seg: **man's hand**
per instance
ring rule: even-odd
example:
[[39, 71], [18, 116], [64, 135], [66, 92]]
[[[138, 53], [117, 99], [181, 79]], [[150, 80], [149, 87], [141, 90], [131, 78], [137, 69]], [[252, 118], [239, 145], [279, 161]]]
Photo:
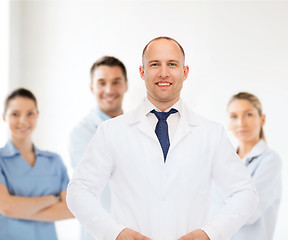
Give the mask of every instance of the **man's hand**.
[[117, 237], [116, 240], [151, 240], [151, 239], [131, 229], [127, 228], [126, 228], [122, 230]]
[[179, 240], [210, 240], [210, 239], [206, 233], [202, 230], [200, 229], [196, 229], [198, 230], [195, 230], [181, 237]]

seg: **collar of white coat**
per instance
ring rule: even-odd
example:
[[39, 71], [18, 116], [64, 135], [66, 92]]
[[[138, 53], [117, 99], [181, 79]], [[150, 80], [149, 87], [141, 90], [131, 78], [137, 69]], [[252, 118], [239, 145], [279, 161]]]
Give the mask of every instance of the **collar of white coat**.
[[243, 163], [245, 164], [249, 164], [252, 160], [260, 155], [265, 151], [266, 151], [267, 147], [267, 145], [264, 140], [260, 139], [258, 143], [254, 145], [254, 146], [251, 150], [242, 160]]
[[[177, 109], [180, 115], [180, 117], [190, 125], [197, 126], [198, 124], [199, 126], [201, 121], [198, 115], [192, 112], [181, 98], [171, 107], [165, 111], [169, 111], [172, 107], [173, 108]], [[146, 118], [147, 114], [149, 114], [151, 110], [153, 110], [154, 109], [160, 111], [148, 100], [146, 96], [140, 105], [140, 106], [133, 111], [132, 112], [131, 117], [129, 122], [130, 124], [134, 124], [141, 121]]]

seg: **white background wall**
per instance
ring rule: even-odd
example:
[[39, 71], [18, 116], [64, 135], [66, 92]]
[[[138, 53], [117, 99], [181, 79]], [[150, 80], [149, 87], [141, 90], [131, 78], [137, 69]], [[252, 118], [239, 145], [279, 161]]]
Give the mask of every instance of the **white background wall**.
[[[9, 45], [8, 41], [9, 29], [8, 18], [9, 20], [9, 6], [8, 1], [0, 1], [0, 30], [2, 34], [1, 33], [0, 42], [0, 113], [2, 113], [2, 104], [4, 100], [4, 96], [7, 94], [8, 86], [8, 72], [9, 50]], [[5, 127], [4, 123], [1, 117], [0, 124], [0, 143], [2, 143], [6, 138], [6, 137], [3, 131]]]
[[[283, 197], [275, 239], [280, 240], [288, 239], [287, 225], [288, 197], [287, 185], [288, 155], [287, 141], [288, 129], [287, 95], [288, 65], [288, 1], [159, 1], [135, 1], [10, 1], [10, 58], [9, 77], [1, 73], [1, 101], [7, 93], [6, 86], [11, 90], [21, 86], [31, 89], [36, 95], [39, 101], [40, 117], [34, 140], [38, 147], [55, 151], [61, 154], [71, 173], [67, 148], [68, 134], [71, 129], [95, 103], [89, 91], [89, 68], [94, 61], [103, 55], [114, 55], [123, 61], [127, 67], [129, 83], [129, 89], [124, 101], [124, 110], [128, 111], [137, 106], [145, 95], [144, 84], [138, 73], [142, 50], [146, 43], [153, 38], [162, 35], [173, 37], [182, 44], [186, 52], [186, 62], [190, 67], [190, 75], [184, 85], [182, 96], [195, 111], [226, 126], [226, 104], [231, 95], [241, 91], [248, 91], [257, 95], [262, 102], [268, 120], [264, 129], [269, 146], [278, 152], [283, 160]], [[76, 219], [58, 223], [60, 239], [77, 239], [78, 229]], [[6, 139], [5, 126], [0, 124], [0, 144], [3, 145]], [[8, 59], [8, 54], [3, 57], [1, 50], [1, 63]], [[6, 27], [1, 20], [1, 31]], [[4, 42], [4, 46], [8, 47], [8, 41]], [[235, 139], [231, 138], [234, 144]]]

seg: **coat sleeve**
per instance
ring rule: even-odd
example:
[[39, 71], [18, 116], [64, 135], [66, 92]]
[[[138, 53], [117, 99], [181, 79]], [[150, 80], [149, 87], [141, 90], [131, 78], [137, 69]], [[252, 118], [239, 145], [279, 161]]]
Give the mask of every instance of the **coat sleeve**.
[[214, 144], [218, 147], [214, 150], [213, 158], [212, 177], [217, 187], [223, 195], [225, 199], [225, 205], [219, 212], [207, 225], [202, 228], [212, 240], [223, 240], [230, 239], [232, 235], [240, 229], [253, 213], [258, 203], [258, 195], [254, 186], [252, 180], [248, 171], [236, 153], [225, 132], [224, 128], [219, 126], [219, 132], [217, 142]]
[[259, 164], [252, 178], [256, 188], [259, 195], [259, 203], [254, 214], [250, 218], [246, 224], [251, 224], [255, 223], [258, 219], [262, 217], [267, 209], [276, 201], [280, 201], [281, 195], [281, 165], [282, 167], [281, 158], [277, 154], [271, 151], [265, 155]]
[[78, 166], [76, 167], [71, 180], [68, 186], [67, 193], [67, 204], [69, 209], [85, 228], [97, 239], [112, 240], [116, 239], [118, 235], [125, 227], [119, 223], [108, 214], [102, 206], [99, 197], [111, 175], [113, 174], [113, 169], [114, 165], [111, 157], [109, 154], [109, 149], [103, 127], [100, 125], [90, 142]]

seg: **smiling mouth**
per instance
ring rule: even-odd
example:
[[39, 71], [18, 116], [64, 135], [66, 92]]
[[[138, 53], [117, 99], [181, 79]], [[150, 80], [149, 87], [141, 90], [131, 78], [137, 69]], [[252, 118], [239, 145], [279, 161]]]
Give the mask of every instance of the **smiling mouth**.
[[17, 128], [17, 130], [23, 133], [24, 133], [30, 130], [30, 128], [24, 128], [26, 129], [21, 128]]
[[116, 100], [117, 98], [117, 96], [105, 96], [107, 97], [103, 97], [103, 101], [104, 100], [108, 102], [112, 102]]
[[237, 132], [240, 134], [247, 134], [249, 132], [246, 130], [242, 130]]
[[172, 85], [172, 83], [166, 82], [159, 82], [155, 84], [161, 87], [163, 86], [164, 87]]

